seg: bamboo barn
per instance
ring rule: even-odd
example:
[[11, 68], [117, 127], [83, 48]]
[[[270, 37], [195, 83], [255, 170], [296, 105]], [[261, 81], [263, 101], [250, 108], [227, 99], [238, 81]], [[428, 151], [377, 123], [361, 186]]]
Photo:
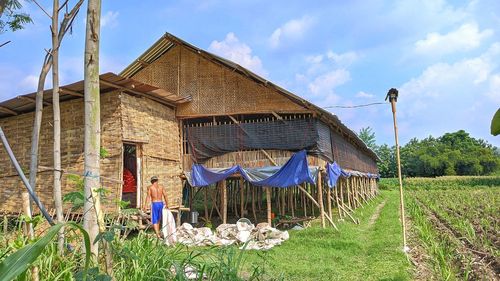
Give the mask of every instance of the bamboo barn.
[[[333, 225], [332, 214], [352, 218], [351, 212], [377, 194], [377, 155], [333, 114], [281, 88], [235, 63], [209, 53], [167, 33], [118, 75], [107, 73], [100, 76], [101, 96], [101, 121], [102, 147], [107, 155], [101, 159], [101, 184], [108, 192], [104, 205], [107, 212], [116, 213], [120, 211], [120, 200], [131, 201], [131, 207], [144, 208], [149, 177], [157, 175], [161, 184], [166, 187], [170, 207], [178, 210], [197, 210], [206, 221], [226, 222], [243, 216], [254, 220], [281, 223], [304, 221], [317, 216], [321, 218], [323, 226], [328, 222]], [[63, 193], [67, 194], [77, 188], [74, 178], [83, 176], [83, 147], [84, 125], [83, 81], [61, 87], [61, 148], [63, 175]], [[31, 135], [35, 108], [34, 94], [26, 94], [0, 103], [0, 123], [22, 167], [29, 168]], [[52, 191], [53, 179], [51, 90], [46, 90], [45, 94], [36, 192], [48, 209], [53, 208]], [[7, 213], [19, 212], [23, 187], [3, 147], [0, 151], [0, 211]]]

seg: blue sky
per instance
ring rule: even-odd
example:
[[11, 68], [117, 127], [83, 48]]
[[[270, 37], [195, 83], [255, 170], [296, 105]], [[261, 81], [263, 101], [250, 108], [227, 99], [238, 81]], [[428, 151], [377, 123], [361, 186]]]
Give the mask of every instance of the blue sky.
[[[154, 1], [104, 0], [102, 12], [101, 49], [101, 72], [119, 72], [143, 52], [165, 32], [169, 32], [199, 47], [235, 61], [274, 82], [322, 107], [337, 105], [357, 105], [383, 101], [388, 89], [394, 87], [399, 90], [398, 117], [401, 142], [405, 143], [413, 137], [422, 138], [462, 129], [499, 147], [500, 138], [491, 136], [489, 130], [491, 118], [500, 105], [500, 0], [457, 1], [431, 0], [383, 1], [220, 1], [216, 0]], [[33, 4], [25, 3], [25, 8], [32, 16], [35, 22], [24, 30], [0, 35], [0, 41], [13, 41], [0, 49], [0, 100], [35, 91], [45, 48], [50, 48], [49, 19]], [[393, 143], [392, 117], [389, 105], [378, 105], [357, 109], [330, 109], [347, 125], [354, 130], [369, 126], [374, 129], [378, 143]], [[76, 21], [72, 34], [65, 38], [61, 51], [61, 80], [63, 84], [83, 79], [84, 16], [87, 8], [85, 3]], [[39, 1], [50, 11], [51, 1]]]

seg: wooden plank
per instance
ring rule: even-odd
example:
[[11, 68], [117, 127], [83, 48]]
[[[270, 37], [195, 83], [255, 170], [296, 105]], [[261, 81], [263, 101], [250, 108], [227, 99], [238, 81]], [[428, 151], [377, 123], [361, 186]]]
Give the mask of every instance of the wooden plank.
[[6, 113], [16, 116], [19, 114], [15, 111], [6, 107], [2, 106], [0, 106], [0, 111]]
[[[19, 96], [16, 98], [20, 99], [25, 100], [32, 103], [36, 103], [36, 99], [31, 97], [25, 96]], [[43, 99], [43, 104], [48, 106], [52, 105], [52, 103], [48, 101], [44, 100]]]
[[66, 94], [78, 97], [83, 97], [84, 95], [85, 94], [76, 91], [70, 90], [62, 87], [58, 90], [60, 90], [60, 92]]

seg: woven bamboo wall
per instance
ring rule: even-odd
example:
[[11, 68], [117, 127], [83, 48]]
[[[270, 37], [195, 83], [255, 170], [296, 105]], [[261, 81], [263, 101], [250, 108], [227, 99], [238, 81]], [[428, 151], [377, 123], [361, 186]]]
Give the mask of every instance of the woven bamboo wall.
[[358, 149], [337, 132], [335, 131], [331, 131], [331, 135], [334, 158], [337, 163], [344, 169], [346, 169], [364, 172], [374, 173], [374, 174], [378, 173], [377, 163], [371, 158]]
[[[101, 107], [102, 145], [109, 153], [109, 158], [101, 160], [101, 176], [117, 180], [103, 182], [104, 187], [110, 190], [107, 201], [103, 204], [108, 212], [115, 209], [114, 198], [120, 195], [121, 185], [115, 182], [120, 180], [119, 171], [121, 164], [121, 134], [118, 92], [101, 95]], [[84, 122], [83, 99], [77, 99], [61, 103], [61, 157], [63, 170], [83, 175], [83, 160]], [[36, 190], [41, 200], [49, 209], [53, 208], [52, 192], [53, 180], [53, 129], [51, 125], [53, 119], [52, 106], [44, 107], [44, 109], [40, 139], [39, 162], [40, 168], [38, 173]], [[25, 171], [29, 171], [31, 136], [34, 113], [28, 113], [8, 118], [0, 119], [0, 123], [20, 164]], [[8, 212], [19, 212], [21, 208], [20, 194], [24, 188], [21, 183], [3, 147], [0, 150], [0, 210]], [[68, 180], [66, 172], [62, 179], [63, 195], [76, 190], [74, 184]]]
[[289, 112], [298, 112], [306, 110], [274, 90], [258, 84], [246, 77], [217, 64], [181, 46], [176, 46], [150, 65], [136, 74], [133, 78], [140, 81], [165, 89], [182, 96], [190, 95], [194, 98], [192, 102], [180, 105], [177, 109], [177, 116], [200, 116], [214, 114], [232, 114], [244, 112], [260, 112], [264, 111]]
[[[211, 168], [227, 168], [237, 164], [246, 167], [260, 167], [273, 166], [273, 164], [263, 151], [259, 150], [253, 151], [243, 151], [233, 152], [218, 156], [212, 158], [202, 165]], [[278, 166], [284, 165], [295, 152], [280, 150], [267, 150], [265, 151]], [[327, 164], [325, 161], [315, 156], [309, 155], [307, 157], [309, 166], [318, 166], [323, 167]], [[192, 158], [188, 153], [184, 157], [184, 171], [190, 171], [193, 164]]]
[[142, 143], [143, 162], [142, 169], [143, 173], [142, 178], [142, 194], [141, 198], [144, 204], [147, 193], [147, 188], [150, 184], [150, 178], [154, 175], [159, 176], [159, 182], [166, 188], [169, 204], [175, 205], [180, 201], [182, 184], [180, 176], [182, 169], [180, 155], [180, 142], [179, 129], [174, 110], [149, 99], [122, 94], [121, 98], [123, 137], [124, 140]]

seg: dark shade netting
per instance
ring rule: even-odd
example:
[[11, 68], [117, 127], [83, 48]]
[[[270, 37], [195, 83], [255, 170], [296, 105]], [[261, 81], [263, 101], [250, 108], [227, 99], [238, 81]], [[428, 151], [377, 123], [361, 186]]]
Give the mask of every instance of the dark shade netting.
[[308, 118], [309, 119], [277, 120], [256, 123], [224, 124], [210, 126], [190, 127], [185, 128], [189, 152], [196, 163], [203, 163], [207, 160], [213, 157], [236, 151], [261, 149], [270, 150], [284, 150], [295, 151], [306, 150], [308, 154], [319, 156], [330, 162], [333, 162], [332, 148], [332, 144], [329, 127], [316, 119]]

